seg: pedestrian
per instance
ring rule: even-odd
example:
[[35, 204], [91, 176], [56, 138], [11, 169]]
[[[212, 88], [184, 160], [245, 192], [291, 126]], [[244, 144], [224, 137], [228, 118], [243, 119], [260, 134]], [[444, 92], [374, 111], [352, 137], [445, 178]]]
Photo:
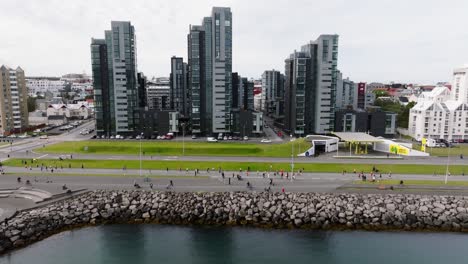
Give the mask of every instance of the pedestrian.
[[270, 186], [273, 185], [273, 179], [270, 179], [269, 184]]
[[231, 183], [231, 178], [228, 178], [228, 185], [232, 184]]
[[265, 173], [262, 173], [262, 177], [265, 178]]
[[150, 189], [153, 189], [153, 183], [148, 184], [150, 185]]
[[167, 173], [169, 170], [167, 166], [166, 171]]
[[174, 185], [172, 180], [170, 180], [170, 186], [173, 187]]
[[224, 181], [225, 178], [225, 175], [223, 171], [221, 174]]
[[282, 193], [285, 193], [285, 190], [283, 186], [282, 189]]

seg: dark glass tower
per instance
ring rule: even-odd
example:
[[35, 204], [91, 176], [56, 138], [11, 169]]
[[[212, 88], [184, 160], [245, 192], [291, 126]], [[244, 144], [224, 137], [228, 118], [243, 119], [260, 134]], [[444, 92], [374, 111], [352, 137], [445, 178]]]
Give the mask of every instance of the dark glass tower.
[[130, 22], [111, 21], [111, 30], [105, 31], [105, 39], [92, 39], [91, 47], [93, 79], [93, 84], [95, 88], [96, 116], [96, 128], [98, 135], [132, 135], [138, 133], [139, 119], [139, 97], [144, 95], [139, 94], [137, 78], [136, 45], [135, 31]]
[[[215, 133], [230, 132], [231, 93], [232, 85], [232, 16], [230, 8], [218, 7], [214, 7], [212, 11], [211, 17], [205, 17], [200, 26], [191, 26], [188, 38], [188, 56], [189, 88], [192, 100], [192, 109], [190, 114], [192, 121], [192, 129], [194, 133], [210, 134]], [[203, 119], [199, 118], [203, 115]]]

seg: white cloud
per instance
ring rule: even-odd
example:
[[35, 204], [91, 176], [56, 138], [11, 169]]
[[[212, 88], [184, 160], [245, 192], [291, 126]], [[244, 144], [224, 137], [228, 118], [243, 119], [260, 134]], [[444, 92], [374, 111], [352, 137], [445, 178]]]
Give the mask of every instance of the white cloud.
[[21, 1], [21, 6], [15, 1], [0, 0], [0, 30], [2, 37], [0, 44], [0, 63], [23, 67], [28, 75], [59, 75], [70, 72], [90, 72], [90, 55], [89, 46], [91, 37], [102, 38], [105, 30], [110, 29], [110, 20], [130, 20], [136, 29], [139, 69], [149, 76], [167, 76], [169, 72], [170, 57], [174, 55], [187, 57], [186, 41], [189, 24], [199, 24], [204, 16], [210, 15], [212, 6], [230, 6], [233, 13], [233, 70], [239, 72], [242, 76], [259, 77], [264, 70], [275, 68], [283, 71], [285, 58], [295, 49], [299, 49], [302, 44], [325, 33], [340, 34], [339, 69], [347, 76], [356, 81], [397, 81], [434, 82], [449, 79], [453, 68], [468, 62], [468, 33], [465, 28], [465, 12], [468, 8], [468, 2], [461, 0], [442, 1], [432, 0], [395, 1], [383, 0], [333, 0], [327, 1], [295, 0], [248, 0], [216, 1], [208, 0], [186, 1], [181, 0], [135, 1], [114, 0], [96, 1], [31, 0]]

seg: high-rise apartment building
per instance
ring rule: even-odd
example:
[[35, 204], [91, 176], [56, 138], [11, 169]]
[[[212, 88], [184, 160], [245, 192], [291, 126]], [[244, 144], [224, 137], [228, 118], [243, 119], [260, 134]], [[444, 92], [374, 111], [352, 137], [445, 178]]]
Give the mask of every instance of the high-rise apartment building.
[[239, 95], [241, 105], [241, 109], [254, 111], [254, 82], [250, 81], [246, 78], [241, 78], [241, 82], [240, 97]]
[[284, 83], [285, 79], [283, 74], [278, 71], [274, 70], [266, 70], [262, 75], [262, 103], [265, 107], [264, 111], [267, 115], [277, 117], [281, 116], [283, 114], [284, 94]]
[[305, 52], [295, 52], [288, 57], [285, 61], [285, 73], [286, 79], [285, 88], [285, 115], [284, 122], [285, 130], [292, 134], [305, 135], [314, 131], [315, 105], [314, 97], [315, 93], [314, 87], [312, 81], [312, 64], [311, 59]]
[[27, 99], [28, 93], [26, 84], [24, 71], [18, 66], [15, 70], [4, 65], [3, 64], [0, 68], [0, 135], [8, 135], [14, 133], [20, 133], [28, 127], [28, 116]]
[[290, 57], [286, 59], [285, 75], [286, 80], [285, 89], [285, 128], [294, 134], [307, 134], [311, 133], [324, 134], [333, 131], [334, 125], [334, 116], [338, 78], [337, 62], [338, 56], [338, 35], [321, 35], [318, 39], [302, 46], [300, 52], [295, 51]]
[[189, 113], [190, 106], [190, 102], [189, 100], [190, 96], [189, 92], [187, 88], [187, 64], [183, 62], [183, 58], [173, 56], [171, 59], [170, 89], [171, 104], [171, 108], [176, 111], [180, 113], [183, 117], [188, 117]]
[[188, 36], [188, 59], [189, 81], [189, 90], [191, 91], [192, 105], [191, 115], [192, 125], [192, 132], [205, 134], [230, 132], [231, 95], [232, 83], [232, 15], [230, 8], [220, 7], [213, 7], [211, 16], [203, 18], [202, 25], [196, 26], [190, 26], [190, 32]]
[[93, 79], [95, 102], [96, 130], [99, 135], [129, 135], [138, 134], [139, 113], [138, 109], [139, 105], [138, 98], [145, 95], [139, 95], [137, 76], [136, 41], [135, 30], [130, 22], [111, 21], [111, 30], [105, 30], [105, 39], [92, 39], [91, 44], [91, 52]]
[[[337, 88], [335, 106], [336, 110], [341, 109], [357, 109], [359, 100], [358, 95], [358, 86], [352, 81], [348, 78], [344, 79], [342, 77], [342, 73], [338, 71], [337, 78]], [[364, 109], [363, 107], [360, 109]]]

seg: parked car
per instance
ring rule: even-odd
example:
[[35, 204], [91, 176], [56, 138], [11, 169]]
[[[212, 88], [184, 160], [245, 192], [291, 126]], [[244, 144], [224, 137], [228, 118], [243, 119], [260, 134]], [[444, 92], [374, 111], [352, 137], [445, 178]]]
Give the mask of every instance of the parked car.
[[197, 139], [197, 136], [196, 135], [192, 135], [191, 139], [192, 138], [193, 139]]
[[44, 135], [40, 136], [40, 139], [48, 139], [48, 136], [47, 135]]
[[245, 141], [249, 140], [248, 136], [244, 136], [243, 139]]
[[261, 143], [271, 143], [272, 141], [268, 139], [263, 139], [262, 138]]
[[228, 138], [229, 137], [225, 136], [224, 135], [223, 140], [228, 140]]
[[216, 138], [212, 137], [207, 137], [207, 142], [217, 142], [218, 140]]
[[218, 140], [222, 140], [223, 138], [223, 133], [219, 133], [218, 136]]
[[230, 136], [229, 135], [228, 140], [233, 140], [233, 138], [234, 137]]

